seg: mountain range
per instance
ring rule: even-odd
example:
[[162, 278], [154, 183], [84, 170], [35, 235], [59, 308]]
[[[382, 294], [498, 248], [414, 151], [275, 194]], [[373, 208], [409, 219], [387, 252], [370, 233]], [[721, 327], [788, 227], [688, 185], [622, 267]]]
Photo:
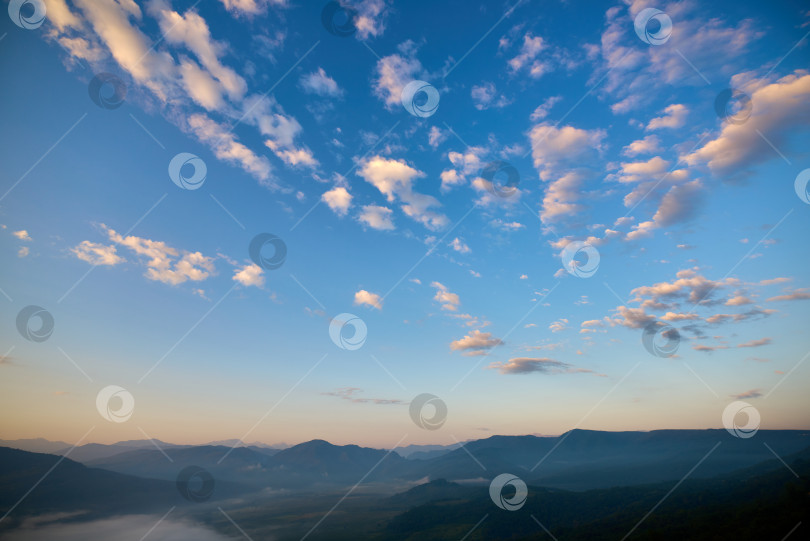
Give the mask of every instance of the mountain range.
[[[155, 440], [124, 441], [112, 445], [88, 444], [70, 450], [68, 457], [89, 467], [150, 479], [174, 480], [181, 469], [192, 465], [206, 469], [216, 479], [258, 488], [301, 490], [323, 485], [352, 485], [362, 478], [365, 482], [410, 484], [417, 481], [442, 479], [461, 482], [489, 479], [502, 472], [509, 472], [530, 483], [551, 488], [579, 490], [636, 485], [677, 479], [702, 460], [701, 466], [692, 475], [696, 478], [710, 477], [748, 467], [767, 460], [796, 453], [810, 446], [810, 432], [787, 430], [761, 430], [751, 439], [735, 438], [724, 430], [659, 430], [647, 432], [612, 432], [574, 430], [555, 437], [533, 436], [495, 436], [445, 448], [411, 449], [401, 455], [395, 450], [374, 449], [352, 445], [335, 445], [322, 440], [314, 440], [283, 449], [254, 445], [175, 445]], [[21, 442], [4, 442], [36, 449], [56, 449], [62, 443], [43, 440], [25, 440]], [[62, 448], [56, 454], [68, 452]]]
[[[330, 519], [320, 529], [318, 539], [423, 540], [461, 538], [476, 527], [469, 539], [582, 540], [620, 539], [632, 530], [634, 539], [663, 540], [780, 539], [810, 518], [810, 433], [803, 431], [760, 431], [751, 439], [738, 439], [721, 430], [671, 430], [615, 433], [575, 430], [557, 437], [499, 436], [473, 441], [432, 458], [403, 458], [397, 451], [333, 445], [318, 439], [281, 450], [255, 446], [231, 447], [223, 445], [181, 446], [164, 444], [160, 450], [127, 441], [116, 445], [121, 452], [82, 463], [57, 455], [0, 447], [0, 514], [10, 516], [0, 527], [0, 533], [18, 527], [26, 517], [46, 516], [85, 521], [137, 513], [159, 517], [169, 510], [228, 535], [235, 521], [253, 538], [300, 539], [321, 517]], [[493, 504], [488, 491], [490, 479], [505, 471], [523, 479], [530, 493], [521, 512], [504, 511]], [[188, 465], [203, 467], [216, 480], [211, 498], [196, 502], [182, 498], [175, 480]], [[229, 510], [226, 518], [218, 511], [222, 505]], [[42, 440], [30, 445], [47, 446]]]

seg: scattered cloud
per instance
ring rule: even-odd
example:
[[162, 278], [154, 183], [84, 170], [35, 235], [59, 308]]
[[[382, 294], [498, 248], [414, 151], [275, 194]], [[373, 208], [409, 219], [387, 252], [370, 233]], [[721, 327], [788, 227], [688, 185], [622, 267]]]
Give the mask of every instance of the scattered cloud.
[[537, 106], [530, 116], [530, 120], [534, 122], [540, 121], [545, 119], [549, 115], [550, 111], [562, 98], [561, 96], [554, 96], [547, 98], [544, 102]]
[[528, 32], [524, 37], [522, 45], [519, 54], [508, 61], [508, 66], [514, 74], [526, 68], [530, 77], [536, 79], [540, 77], [551, 70], [551, 65], [538, 59], [539, 53], [546, 48], [543, 38], [539, 36], [533, 36]]
[[337, 186], [322, 194], [321, 198], [329, 207], [333, 211], [340, 216], [345, 216], [348, 212], [351, 206], [352, 196], [345, 187]]
[[490, 364], [488, 368], [492, 369], [496, 369], [502, 374], [525, 374], [536, 373], [549, 374], [594, 373], [590, 370], [576, 367], [567, 363], [547, 358], [516, 357], [504, 362], [497, 362]]
[[554, 322], [549, 325], [549, 330], [554, 333], [560, 332], [568, 328], [568, 319], [563, 318]]
[[356, 396], [363, 393], [363, 389], [355, 387], [344, 387], [331, 392], [320, 393], [327, 396], [335, 396], [353, 403], [383, 405], [394, 405], [407, 404], [408, 402], [397, 399], [362, 398], [364, 397]]
[[392, 218], [393, 211], [389, 208], [375, 205], [365, 205], [357, 218], [361, 223], [365, 224], [374, 229], [381, 230], [393, 230], [395, 227]]
[[436, 293], [433, 299], [437, 302], [440, 303], [443, 310], [456, 311], [461, 303], [458, 295], [449, 291], [447, 287], [439, 282], [435, 281], [430, 284], [436, 289]]
[[251, 264], [247, 264], [236, 270], [232, 280], [239, 282], [242, 286], [254, 286], [260, 288], [264, 286], [265, 282], [264, 272], [262, 268], [252, 262]]
[[70, 250], [75, 254], [78, 259], [85, 261], [93, 265], [100, 265], [113, 266], [126, 261], [118, 255], [116, 246], [112, 245], [106, 245], [85, 240], [75, 247]]
[[759, 79], [752, 80], [740, 90], [750, 93], [752, 106], [750, 119], [743, 123], [725, 123], [717, 137], [683, 158], [688, 165], [706, 164], [712, 172], [718, 175], [731, 174], [746, 170], [755, 164], [778, 158], [771, 145], [785, 152], [791, 147], [789, 143], [792, 134], [806, 127], [810, 121], [810, 73], [797, 71], [772, 83]]
[[771, 344], [773, 339], [766, 337], [761, 339], [756, 340], [752, 340], [738, 345], [737, 348], [746, 348], [759, 347]]
[[466, 244], [460, 239], [457, 236], [449, 245], [456, 251], [460, 253], [466, 254], [471, 252], [471, 250], [467, 244]]
[[446, 216], [431, 209], [442, 206], [435, 197], [416, 192], [413, 186], [415, 179], [425, 177], [424, 173], [413, 168], [402, 160], [389, 159], [379, 156], [374, 156], [363, 163], [357, 174], [374, 186], [384, 195], [389, 203], [400, 200], [402, 211], [409, 217], [431, 230], [443, 229], [449, 222]]
[[323, 68], [319, 67], [316, 71], [303, 75], [300, 80], [300, 83], [305, 92], [323, 97], [330, 97], [335, 98], [343, 95], [343, 91], [334, 79], [328, 76]]
[[507, 106], [510, 102], [504, 95], [499, 93], [493, 83], [489, 82], [484, 82], [483, 84], [473, 86], [471, 92], [471, 97], [476, 109], [481, 110], [485, 110], [491, 107], [500, 108]]
[[655, 134], [650, 134], [639, 140], [635, 140], [623, 148], [622, 154], [628, 157], [635, 157], [639, 155], [647, 155], [661, 152], [660, 139]]
[[806, 300], [810, 299], [810, 292], [806, 289], [798, 289], [789, 293], [768, 298], [767, 301], [770, 302], [788, 301], [801, 300]]
[[452, 341], [450, 345], [451, 350], [458, 351], [465, 351], [467, 355], [481, 355], [487, 353], [485, 351], [504, 343], [501, 339], [493, 337], [492, 333], [473, 330], [469, 334], [458, 340]]
[[361, 289], [355, 293], [353, 304], [359, 306], [365, 305], [381, 310], [383, 305], [383, 301], [380, 295], [366, 291]]
[[683, 127], [686, 122], [686, 118], [689, 112], [688, 108], [681, 104], [674, 104], [665, 108], [662, 116], [651, 119], [646, 128], [648, 130], [655, 130], [665, 128], [673, 129]]
[[752, 399], [762, 397], [763, 395], [760, 389], [753, 389], [734, 395], [730, 395], [734, 398], [738, 400]]

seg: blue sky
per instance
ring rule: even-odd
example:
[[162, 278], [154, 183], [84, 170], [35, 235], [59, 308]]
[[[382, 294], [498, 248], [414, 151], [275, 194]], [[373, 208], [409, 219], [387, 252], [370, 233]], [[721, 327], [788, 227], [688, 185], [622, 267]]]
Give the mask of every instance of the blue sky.
[[[810, 76], [807, 71], [810, 13], [802, 2], [713, 2], [488, 2], [457, 6], [378, 0], [356, 2], [351, 36], [330, 34], [320, 20], [325, 3], [257, 0], [179, 1], [45, 0], [46, 20], [28, 30], [3, 17], [0, 50], [3, 73], [0, 204], [3, 406], [2, 434], [6, 439], [39, 436], [68, 441], [115, 441], [149, 436], [182, 444], [243, 437], [248, 441], [295, 443], [315, 438], [378, 446], [412, 443], [445, 443], [497, 434], [558, 434], [577, 427], [610, 430], [720, 427], [723, 408], [738, 398], [750, 402], [761, 414], [763, 428], [807, 428], [808, 287], [806, 238], [810, 208], [794, 191], [794, 178], [809, 166]], [[409, 419], [407, 403], [421, 393], [434, 393], [448, 405], [447, 421], [439, 431], [423, 431]], [[105, 422], [94, 405], [100, 389], [117, 384], [134, 396], [135, 408], [127, 423]], [[54, 333], [42, 343], [26, 340], [16, 329], [17, 314], [28, 305], [42, 306], [54, 317]], [[369, 330], [360, 349], [341, 349], [329, 337], [330, 320], [342, 312], [357, 315]], [[250, 240], [262, 232], [278, 236], [288, 248], [285, 261], [277, 269], [262, 269], [249, 255]], [[178, 153], [191, 153], [205, 163], [206, 179], [197, 189], [184, 190], [170, 179], [169, 164]], [[652, 356], [642, 345], [643, 328], [657, 320], [678, 330], [680, 342], [673, 357]], [[99, 73], [110, 73], [127, 89], [123, 105], [107, 110], [90, 100], [88, 86]], [[420, 118], [402, 106], [402, 89], [412, 81], [422, 81], [440, 98], [436, 110]], [[672, 20], [672, 33], [660, 45], [646, 43], [633, 28], [648, 6]], [[579, 278], [564, 249], [579, 241], [599, 255], [593, 275]], [[517, 187], [499, 196], [484, 171], [494, 162], [505, 162], [520, 175]], [[751, 110], [720, 118], [715, 97], [729, 87], [750, 100]]]

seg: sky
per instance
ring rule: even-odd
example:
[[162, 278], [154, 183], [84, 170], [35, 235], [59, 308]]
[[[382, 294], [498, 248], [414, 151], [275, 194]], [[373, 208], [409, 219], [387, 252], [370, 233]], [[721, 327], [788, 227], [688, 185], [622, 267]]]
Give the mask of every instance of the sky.
[[754, 408], [762, 429], [810, 429], [806, 323], [810, 314], [807, 171], [810, 166], [810, 11], [802, 1], [752, 2], [541, 1], [449, 3], [367, 0], [346, 4], [284, 0], [47, 0], [11, 3], [0, 25], [2, 144], [0, 148], [0, 373], [1, 438], [46, 438], [72, 444], [154, 438], [174, 443], [202, 443], [233, 438], [275, 444], [317, 440], [380, 447], [413, 444], [447, 444], [499, 434], [560, 434], [573, 428], [609, 430], [722, 427], [725, 408]]

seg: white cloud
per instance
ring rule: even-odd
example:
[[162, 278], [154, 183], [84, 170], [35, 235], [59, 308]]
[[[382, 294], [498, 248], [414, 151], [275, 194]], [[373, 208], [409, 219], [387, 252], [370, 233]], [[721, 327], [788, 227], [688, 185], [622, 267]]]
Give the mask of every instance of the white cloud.
[[706, 164], [716, 174], [736, 172], [745, 169], [754, 164], [779, 157], [770, 145], [772, 144], [784, 153], [788, 151], [790, 138], [794, 133], [805, 130], [810, 121], [810, 74], [802, 69], [769, 84], [761, 80], [752, 81], [743, 89], [750, 93], [752, 106], [751, 117], [743, 124], [726, 123], [717, 137], [683, 158], [689, 165]]
[[562, 217], [571, 216], [582, 210], [582, 206], [576, 202], [581, 198], [584, 177], [584, 172], [580, 170], [567, 172], [556, 180], [547, 185], [542, 202], [540, 217], [543, 223], [551, 223]]
[[30, 242], [32, 239], [27, 230], [20, 230], [12, 233], [13, 236], [22, 241]]
[[530, 116], [530, 121], [539, 121], [545, 119], [548, 115], [552, 107], [563, 98], [560, 96], [552, 96], [547, 99], [534, 110]]
[[183, 45], [193, 52], [197, 59], [211, 77], [215, 79], [231, 100], [240, 100], [244, 95], [247, 89], [247, 85], [243, 78], [232, 69], [223, 65], [220, 59], [224, 53], [226, 46], [213, 40], [206, 22], [201, 16], [194, 11], [190, 10], [183, 15], [173, 11], [168, 3], [162, 0], [153, 0], [149, 5], [148, 10], [157, 17], [161, 31], [167, 42], [176, 45]]
[[308, 148], [297, 145], [296, 140], [302, 132], [301, 126], [295, 118], [285, 114], [274, 98], [262, 96], [249, 96], [244, 103], [245, 110], [244, 117], [246, 121], [257, 126], [261, 134], [267, 137], [264, 144], [287, 164], [292, 166], [301, 165], [312, 167], [316, 167], [318, 163]]
[[514, 231], [525, 228], [525, 225], [515, 221], [511, 222], [507, 222], [503, 220], [495, 218], [491, 223], [494, 226], [507, 231]]
[[554, 333], [560, 332], [568, 328], [569, 319], [562, 318], [550, 324], [549, 329]]
[[273, 188], [278, 187], [274, 179], [270, 175], [272, 168], [266, 157], [257, 155], [245, 145], [237, 141], [235, 136], [227, 129], [202, 113], [195, 113], [188, 117], [188, 127], [197, 138], [211, 146], [216, 157], [227, 162], [237, 164], [266, 186]]
[[555, 374], [578, 373], [594, 373], [590, 370], [574, 367], [573, 365], [548, 358], [540, 358], [519, 357], [510, 359], [506, 362], [499, 362], [491, 363], [488, 368], [492, 369], [496, 369], [502, 374], [527, 374], [532, 373]]
[[202, 281], [208, 278], [215, 271], [212, 258], [205, 256], [199, 252], [180, 251], [168, 245], [164, 242], [133, 236], [124, 237], [113, 230], [102, 224], [102, 228], [107, 234], [110, 240], [131, 250], [135, 253], [148, 259], [146, 263], [147, 269], [145, 275], [148, 279], [158, 281], [172, 285], [176, 285], [189, 281]]
[[78, 259], [82, 260], [94, 265], [103, 265], [112, 266], [126, 261], [117, 254], [117, 248], [113, 245], [105, 245], [85, 240], [75, 247], [71, 249]]
[[524, 37], [523, 43], [519, 54], [508, 61], [509, 68], [515, 73], [526, 67], [531, 77], [536, 79], [551, 70], [550, 65], [537, 59], [540, 52], [546, 47], [543, 38], [539, 36], [533, 36], [528, 32]]
[[471, 97], [477, 110], [484, 110], [490, 107], [502, 108], [509, 104], [509, 100], [503, 95], [498, 93], [494, 84], [490, 82], [485, 82], [480, 85], [473, 86], [471, 92]]
[[705, 11], [697, 1], [669, 2], [663, 9], [674, 22], [674, 30], [665, 47], [639, 47], [640, 42], [630, 28], [633, 17], [646, 3], [633, 2], [627, 14], [623, 6], [613, 6], [606, 11], [606, 27], [594, 56], [600, 55], [589, 85], [605, 77], [602, 90], [615, 101], [611, 108], [615, 114], [623, 114], [647, 105], [663, 92], [671, 93], [669, 86], [702, 86], [707, 83], [691, 66], [697, 66], [702, 74], [713, 82], [728, 76], [748, 59], [748, 45], [764, 33], [760, 24], [752, 19], [742, 19], [734, 27], [719, 17], [707, 18]]
[[472, 330], [469, 334], [458, 340], [450, 342], [450, 349], [456, 351], [473, 350], [475, 354], [480, 354], [487, 350], [499, 345], [503, 344], [503, 340], [493, 337], [491, 332], [482, 332], [478, 330]]
[[466, 254], [471, 252], [470, 247], [457, 237], [449, 244], [455, 251]]
[[267, 5], [271, 4], [282, 7], [286, 6], [288, 4], [288, 0], [220, 0], [228, 10], [238, 15], [256, 15], [262, 13], [266, 10]]
[[456, 311], [460, 305], [460, 299], [458, 295], [449, 291], [447, 287], [439, 282], [435, 281], [430, 284], [436, 289], [436, 293], [433, 299], [441, 304], [442, 309], [449, 311]]
[[358, 39], [364, 40], [372, 36], [377, 37], [382, 35], [385, 29], [385, 20], [387, 13], [387, 6], [385, 0], [361, 0], [352, 4], [352, 5], [358, 12], [354, 22], [357, 32]]
[[454, 151], [449, 152], [447, 156], [454, 168], [445, 170], [440, 174], [441, 184], [441, 191], [446, 192], [457, 186], [464, 184], [469, 176], [478, 174], [481, 170], [483, 166], [482, 158], [486, 155], [487, 151], [481, 147], [469, 147], [462, 153]]
[[291, 166], [299, 166], [299, 165], [313, 168], [317, 167], [319, 163], [314, 157], [309, 149], [305, 148], [296, 148], [298, 149], [280, 150], [275, 151], [276, 155], [286, 163]]
[[17, 253], [17, 254], [19, 258], [23, 258], [28, 256], [30, 252], [30, 250], [28, 246], [24, 246], [20, 248], [19, 249]]
[[387, 199], [391, 203], [398, 199], [401, 203], [402, 211], [408, 216], [431, 230], [437, 230], [446, 226], [450, 222], [446, 216], [430, 209], [441, 205], [435, 197], [413, 191], [413, 183], [416, 178], [425, 177], [424, 173], [413, 168], [401, 160], [388, 159], [380, 156], [374, 156], [364, 162], [357, 174], [378, 189]]
[[358, 220], [363, 223], [374, 229], [381, 230], [391, 230], [395, 229], [392, 219], [392, 210], [386, 207], [374, 205], [365, 205], [358, 216]]
[[309, 93], [327, 97], [340, 97], [343, 93], [334, 79], [328, 76], [323, 68], [319, 67], [316, 71], [302, 76], [300, 83], [304, 90]]
[[646, 136], [642, 139], [633, 141], [623, 149], [622, 154], [629, 157], [634, 157], [643, 154], [652, 154], [661, 151], [660, 144], [660, 140], [654, 133]]
[[415, 51], [413, 43], [409, 41], [404, 44], [400, 45], [400, 50], [404, 51], [404, 55], [394, 54], [381, 58], [376, 64], [377, 77], [374, 83], [374, 94], [382, 99], [389, 109], [402, 106], [401, 95], [403, 87], [417, 77], [415, 76], [422, 71], [422, 64], [414, 57]]
[[687, 107], [681, 104], [672, 104], [664, 109], [665, 115], [651, 119], [646, 128], [648, 130], [653, 130], [665, 128], [679, 128], [685, 125], [687, 116], [689, 111]]
[[436, 126], [432, 126], [429, 132], [428, 137], [428, 141], [430, 146], [435, 149], [444, 141], [447, 139], [447, 133], [446, 133]]
[[578, 164], [602, 149], [602, 141], [606, 136], [606, 132], [600, 129], [590, 130], [581, 129], [570, 126], [557, 127], [548, 123], [541, 123], [534, 126], [529, 134], [534, 164], [540, 174], [541, 180], [550, 180], [553, 170], [561, 165], [568, 164]]
[[321, 198], [334, 212], [340, 216], [345, 216], [348, 212], [351, 206], [352, 196], [347, 189], [341, 186], [337, 186], [321, 195]]
[[365, 305], [381, 310], [383, 305], [383, 302], [380, 295], [363, 290], [360, 290], [355, 293], [354, 298], [354, 305]]
[[238, 282], [244, 286], [254, 286], [260, 288], [264, 286], [265, 282], [264, 272], [262, 268], [252, 262], [251, 264], [247, 264], [236, 270], [232, 279]]

